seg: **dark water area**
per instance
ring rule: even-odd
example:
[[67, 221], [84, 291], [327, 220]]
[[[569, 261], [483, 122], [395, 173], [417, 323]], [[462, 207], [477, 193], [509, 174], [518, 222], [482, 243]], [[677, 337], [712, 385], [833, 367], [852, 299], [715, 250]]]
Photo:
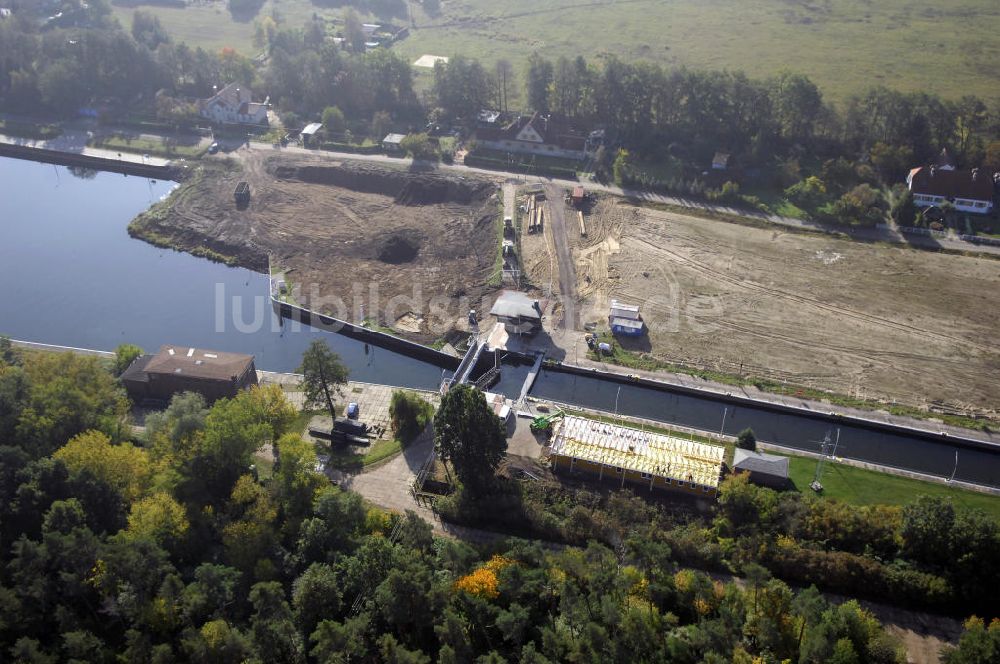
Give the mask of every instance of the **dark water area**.
[[119, 343], [131, 342], [153, 352], [165, 343], [254, 354], [259, 369], [283, 372], [294, 371], [311, 340], [321, 337], [342, 357], [354, 380], [430, 389], [439, 387], [441, 370], [433, 365], [335, 334], [280, 322], [269, 305], [267, 275], [212, 262], [176, 251], [157, 248], [127, 235], [128, 221], [167, 194], [177, 184], [91, 170], [78, 178], [68, 168], [0, 157], [0, 272], [4, 285], [0, 290], [0, 334], [27, 341], [112, 351]]
[[913, 434], [890, 432], [846, 422], [832, 422], [818, 415], [814, 417], [728, 403], [722, 400], [603, 380], [596, 377], [543, 369], [532, 391], [533, 396], [596, 409], [709, 431], [735, 435], [747, 427], [752, 428], [758, 440], [812, 452], [821, 452], [821, 442], [828, 431], [835, 436], [839, 427], [840, 435], [836, 456], [910, 470], [941, 477], [950, 477], [955, 467], [955, 451], [958, 450], [958, 464], [954, 479], [1000, 487], [1000, 450], [965, 448]]

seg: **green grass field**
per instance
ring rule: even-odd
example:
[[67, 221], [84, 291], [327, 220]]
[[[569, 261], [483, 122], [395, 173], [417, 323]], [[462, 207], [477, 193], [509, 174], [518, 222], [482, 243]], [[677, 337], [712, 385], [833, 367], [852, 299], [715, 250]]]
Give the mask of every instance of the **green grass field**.
[[[1000, 497], [956, 488], [948, 485], [922, 481], [866, 470], [836, 463], [826, 463], [821, 479], [824, 496], [859, 505], [882, 504], [903, 505], [913, 501], [916, 497], [923, 494], [950, 498], [956, 506], [981, 509], [1000, 521]], [[790, 476], [797, 490], [812, 494], [809, 485], [813, 479], [817, 463], [816, 459], [790, 456]]]
[[[766, 76], [787, 69], [810, 74], [830, 99], [841, 99], [877, 83], [905, 90], [925, 90], [956, 98], [968, 93], [994, 99], [1000, 97], [1000, 39], [1000, 8], [994, 0], [950, 0], [946, 3], [927, 0], [818, 0], [810, 3], [787, 0], [536, 0], [445, 0], [441, 15], [431, 18], [411, 0], [414, 24], [410, 37], [393, 47], [412, 60], [425, 53], [450, 56], [458, 52], [488, 60], [508, 58], [520, 72], [530, 53], [537, 51], [549, 57], [585, 55], [589, 60], [611, 54], [629, 60], [645, 60], [673, 66], [713, 69], [741, 69], [753, 76]], [[183, 9], [147, 6], [179, 40], [214, 49], [229, 46], [253, 54], [254, 20], [236, 21], [228, 11], [224, 0]], [[314, 13], [328, 17], [340, 16], [341, 10], [318, 7], [309, 0], [266, 0], [259, 16], [276, 9], [288, 25], [299, 26]], [[115, 7], [116, 15], [128, 26], [135, 8]], [[395, 18], [403, 26], [407, 19]]]

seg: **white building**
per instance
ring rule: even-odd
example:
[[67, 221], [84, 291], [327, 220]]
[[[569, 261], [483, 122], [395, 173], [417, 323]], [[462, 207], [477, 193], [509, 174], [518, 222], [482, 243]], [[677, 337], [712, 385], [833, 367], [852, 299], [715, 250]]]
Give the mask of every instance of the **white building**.
[[199, 112], [201, 116], [216, 124], [268, 125], [267, 113], [268, 102], [258, 103], [252, 101], [252, 91], [246, 87], [241, 87], [235, 83], [231, 83], [208, 99], [200, 100], [199, 105]]

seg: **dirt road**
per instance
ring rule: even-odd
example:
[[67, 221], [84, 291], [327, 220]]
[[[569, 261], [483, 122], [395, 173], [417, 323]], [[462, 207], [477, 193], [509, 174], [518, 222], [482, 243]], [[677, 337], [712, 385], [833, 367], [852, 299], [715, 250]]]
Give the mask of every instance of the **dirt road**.
[[576, 330], [580, 329], [575, 266], [567, 232], [565, 217], [564, 188], [549, 183], [546, 187], [546, 202], [558, 266], [559, 280], [559, 289], [563, 310], [563, 315], [559, 322], [559, 328], [567, 330]]

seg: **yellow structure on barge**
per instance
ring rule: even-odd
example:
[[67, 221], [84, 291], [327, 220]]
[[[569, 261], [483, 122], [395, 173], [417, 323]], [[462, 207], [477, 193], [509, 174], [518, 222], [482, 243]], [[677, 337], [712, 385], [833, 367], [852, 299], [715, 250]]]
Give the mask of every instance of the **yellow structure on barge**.
[[550, 462], [554, 469], [595, 474], [602, 480], [605, 476], [645, 486], [651, 490], [655, 487], [714, 497], [717, 493], [723, 468], [725, 451], [724, 446], [701, 443], [675, 436], [643, 431], [639, 429], [567, 415], [563, 420], [555, 424], [551, 441]]

